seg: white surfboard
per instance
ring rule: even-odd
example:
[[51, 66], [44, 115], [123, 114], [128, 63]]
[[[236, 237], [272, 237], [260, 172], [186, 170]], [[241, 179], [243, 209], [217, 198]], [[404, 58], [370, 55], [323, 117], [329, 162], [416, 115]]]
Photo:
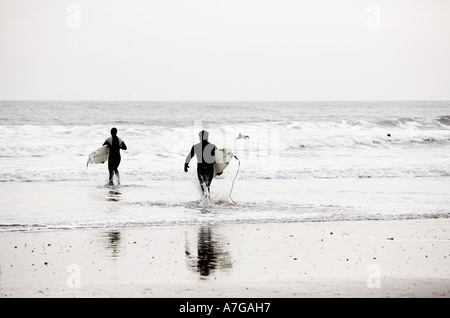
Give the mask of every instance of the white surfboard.
[[215, 156], [214, 171], [213, 178], [221, 174], [231, 161], [233, 157], [233, 153], [231, 149], [227, 148], [223, 148], [225, 149], [217, 149], [215, 152]]
[[93, 164], [102, 164], [108, 160], [109, 152], [109, 147], [106, 145], [105, 145], [89, 154], [87, 163], [87, 167], [90, 163]]

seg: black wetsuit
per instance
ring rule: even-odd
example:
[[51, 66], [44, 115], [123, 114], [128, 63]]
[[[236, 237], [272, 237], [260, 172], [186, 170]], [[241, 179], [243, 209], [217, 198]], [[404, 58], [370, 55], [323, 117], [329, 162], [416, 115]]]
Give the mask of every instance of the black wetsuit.
[[[108, 159], [109, 181], [113, 183], [113, 178], [114, 174], [116, 174], [118, 178], [119, 178], [119, 173], [118, 168], [120, 164], [121, 160], [120, 149], [127, 150], [127, 146], [125, 144], [121, 139], [116, 136], [112, 136], [112, 137], [107, 138], [103, 145], [107, 145], [108, 146], [110, 150]], [[119, 179], [119, 183], [120, 183], [120, 179]]]
[[206, 189], [210, 194], [210, 186], [213, 178], [214, 170], [214, 160], [215, 150], [218, 148], [213, 144], [212, 144], [207, 141], [202, 141], [204, 142], [193, 145], [190, 152], [187, 156], [185, 161], [185, 165], [188, 165], [191, 160], [195, 155], [197, 158], [197, 173], [200, 184], [203, 194], [205, 194]]

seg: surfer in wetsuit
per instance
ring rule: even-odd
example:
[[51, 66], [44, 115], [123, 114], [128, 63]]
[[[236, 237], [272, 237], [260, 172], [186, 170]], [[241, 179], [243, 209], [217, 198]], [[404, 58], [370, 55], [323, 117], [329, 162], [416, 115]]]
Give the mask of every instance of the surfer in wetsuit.
[[214, 170], [214, 161], [215, 151], [217, 148], [215, 145], [208, 142], [209, 134], [206, 130], [202, 130], [199, 134], [200, 143], [193, 145], [190, 152], [187, 156], [185, 161], [184, 170], [186, 172], [188, 172], [189, 164], [194, 155], [197, 157], [197, 175], [199, 180], [203, 195], [209, 198], [210, 190], [210, 186], [213, 178]]
[[117, 129], [112, 127], [111, 132], [111, 137], [107, 138], [104, 143], [103, 146], [107, 145], [110, 151], [108, 159], [109, 181], [109, 185], [114, 185], [113, 178], [114, 174], [116, 174], [118, 179], [118, 183], [120, 186], [120, 180], [118, 168], [120, 164], [121, 160], [120, 149], [127, 150], [127, 146], [121, 139], [117, 137]]

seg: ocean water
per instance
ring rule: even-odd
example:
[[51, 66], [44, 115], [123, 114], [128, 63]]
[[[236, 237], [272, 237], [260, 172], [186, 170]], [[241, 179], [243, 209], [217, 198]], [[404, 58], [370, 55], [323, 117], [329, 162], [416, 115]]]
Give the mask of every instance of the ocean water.
[[[450, 217], [450, 101], [390, 102], [186, 102], [0, 101], [0, 231], [88, 227], [110, 227], [216, 223], [285, 222]], [[194, 158], [189, 174], [183, 172], [184, 159], [201, 129], [209, 129], [211, 142], [222, 148], [232, 148], [239, 161], [234, 159], [222, 176], [214, 180], [212, 187], [212, 201], [201, 200], [196, 179]], [[113, 126], [129, 148], [122, 152], [121, 187], [106, 187], [108, 174], [106, 165], [86, 165], [87, 155], [102, 145]], [[247, 135], [248, 139], [237, 139], [239, 134]]]

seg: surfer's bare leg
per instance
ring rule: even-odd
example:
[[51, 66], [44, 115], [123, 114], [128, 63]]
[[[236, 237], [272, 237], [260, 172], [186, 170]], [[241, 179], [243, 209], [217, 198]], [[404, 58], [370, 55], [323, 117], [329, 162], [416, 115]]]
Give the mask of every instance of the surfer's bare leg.
[[204, 195], [205, 191], [205, 187], [204, 186], [205, 184], [203, 180], [201, 179], [203, 179], [201, 175], [199, 175], [200, 187], [202, 191], [202, 195]]
[[210, 194], [210, 187], [212, 182], [214, 170], [212, 167], [211, 170], [210, 168], [205, 176], [205, 182], [208, 192], [208, 198]]
[[209, 200], [210, 196], [210, 186], [211, 182], [207, 179], [205, 180], [205, 184], [207, 191], [206, 196]]
[[204, 175], [202, 175], [202, 174], [198, 172], [199, 173], [197, 173], [200, 185], [200, 187], [202, 191], [202, 196], [205, 197], [205, 192], [207, 188], [205, 180]]
[[207, 186], [207, 193], [205, 195], [206, 198], [209, 199], [210, 199], [210, 188], [211, 187]]
[[197, 171], [197, 172], [200, 185], [202, 191], [202, 195], [206, 198], [210, 199], [210, 187], [213, 177], [213, 169], [205, 169], [201, 172]]
[[210, 198], [210, 190], [208, 186], [207, 187], [206, 183], [204, 183], [200, 186], [202, 187], [203, 196], [204, 198], [209, 200]]

